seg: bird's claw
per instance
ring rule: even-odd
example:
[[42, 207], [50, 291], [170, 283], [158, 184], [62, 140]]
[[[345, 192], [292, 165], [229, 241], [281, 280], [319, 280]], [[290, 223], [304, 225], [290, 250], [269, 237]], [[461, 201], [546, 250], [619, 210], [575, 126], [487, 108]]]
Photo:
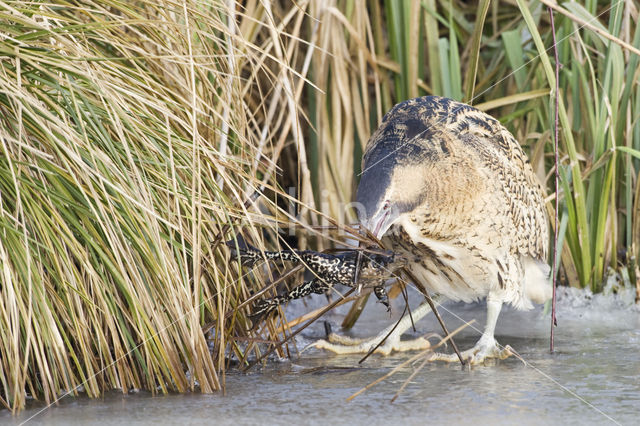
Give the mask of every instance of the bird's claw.
[[[465, 351], [460, 354], [465, 364], [474, 365], [486, 364], [490, 360], [503, 360], [515, 354], [509, 344], [501, 349], [496, 342], [494, 346], [483, 346], [475, 347]], [[434, 352], [429, 359], [431, 361], [458, 362], [459, 360], [457, 354], [446, 354]]]

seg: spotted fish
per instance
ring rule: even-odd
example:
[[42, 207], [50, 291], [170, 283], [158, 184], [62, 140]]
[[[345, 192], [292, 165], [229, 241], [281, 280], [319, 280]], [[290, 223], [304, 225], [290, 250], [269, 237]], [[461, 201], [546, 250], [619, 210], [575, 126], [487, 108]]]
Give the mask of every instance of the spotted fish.
[[356, 283], [356, 272], [358, 260], [358, 251], [351, 250], [334, 254], [323, 253], [307, 250], [262, 251], [247, 244], [242, 237], [238, 236], [235, 240], [231, 240], [225, 243], [230, 249], [232, 259], [236, 259], [244, 266], [251, 267], [263, 259], [285, 262], [302, 263], [313, 277], [292, 289], [276, 297], [259, 300], [254, 304], [250, 317], [255, 320], [259, 320], [267, 316], [281, 304], [315, 293], [322, 294], [330, 290], [335, 284], [339, 284], [350, 287], [367, 288], [372, 287], [377, 299], [389, 309], [388, 296], [383, 286], [385, 281], [393, 276], [394, 271], [406, 264], [406, 259], [390, 251], [380, 252], [361, 251], [360, 271]]

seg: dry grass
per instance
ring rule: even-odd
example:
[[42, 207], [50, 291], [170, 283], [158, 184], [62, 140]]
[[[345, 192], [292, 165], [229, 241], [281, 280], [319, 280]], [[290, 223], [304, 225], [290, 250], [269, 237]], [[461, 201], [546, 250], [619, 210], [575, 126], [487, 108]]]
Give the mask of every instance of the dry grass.
[[[264, 187], [277, 194], [276, 174], [280, 153], [299, 122], [297, 104], [289, 89], [303, 77], [288, 65], [292, 50], [300, 41], [287, 39], [283, 28], [303, 13], [268, 20], [269, 11], [258, 6], [236, 11], [232, 20], [226, 3], [140, 1], [133, 3], [83, 1], [59, 5], [17, 2], [0, 4], [0, 122], [0, 260], [0, 403], [14, 411], [24, 407], [26, 394], [52, 402], [62, 392], [76, 392], [81, 387], [92, 397], [112, 388], [186, 391], [197, 387], [205, 392], [220, 390], [226, 354], [244, 355], [244, 349], [227, 342], [248, 328], [243, 314], [233, 309], [250, 294], [237, 266], [226, 264], [224, 250], [210, 245], [227, 225], [251, 229], [274, 228], [276, 207], [269, 197], [243, 207], [251, 194]], [[200, 327], [207, 321], [215, 321], [216, 331], [210, 341]], [[283, 106], [289, 108], [282, 118], [277, 116]]]

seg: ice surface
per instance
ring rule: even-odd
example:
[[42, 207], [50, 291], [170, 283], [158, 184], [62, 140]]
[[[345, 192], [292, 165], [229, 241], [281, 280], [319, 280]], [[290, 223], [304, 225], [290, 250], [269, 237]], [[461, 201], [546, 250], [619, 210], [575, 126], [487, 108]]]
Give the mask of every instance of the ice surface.
[[[562, 288], [558, 290], [556, 353], [549, 354], [549, 317], [541, 307], [524, 313], [506, 307], [499, 318], [496, 336], [500, 343], [511, 345], [528, 363], [511, 358], [492, 365], [461, 369], [459, 365], [429, 364], [418, 373], [395, 404], [388, 402], [414, 368], [408, 368], [371, 389], [351, 402], [345, 402], [348, 396], [383, 375], [411, 355], [398, 354], [385, 358], [373, 356], [360, 365], [358, 356], [337, 356], [312, 349], [289, 361], [269, 364], [248, 374], [230, 372], [226, 378], [228, 393], [208, 395], [193, 394], [152, 397], [146, 392], [125, 396], [114, 392], [102, 399], [68, 398], [57, 407], [48, 408], [29, 423], [55, 425], [190, 424], [347, 424], [351, 425], [426, 424], [603, 424], [637, 424], [640, 413], [640, 311], [634, 303], [634, 292], [623, 288], [603, 295], [593, 295], [588, 291]], [[485, 316], [483, 304], [449, 303], [440, 309], [449, 328], [454, 329], [464, 320], [477, 319], [476, 330], [467, 328], [456, 340], [461, 349], [471, 347], [478, 338]], [[392, 319], [372, 298], [353, 334], [363, 336], [375, 333], [402, 313], [402, 301], [395, 299]], [[286, 309], [291, 318], [326, 304], [325, 296], [317, 296], [305, 302], [297, 301]], [[0, 412], [0, 424], [19, 423], [36, 413], [43, 405], [34, 404], [15, 419], [6, 412]], [[319, 322], [303, 332], [298, 344], [303, 345], [323, 335], [323, 325]], [[415, 336], [440, 329], [431, 315], [417, 325]], [[326, 319], [337, 327], [348, 306], [328, 315]], [[416, 293], [411, 295], [413, 305], [420, 302]]]

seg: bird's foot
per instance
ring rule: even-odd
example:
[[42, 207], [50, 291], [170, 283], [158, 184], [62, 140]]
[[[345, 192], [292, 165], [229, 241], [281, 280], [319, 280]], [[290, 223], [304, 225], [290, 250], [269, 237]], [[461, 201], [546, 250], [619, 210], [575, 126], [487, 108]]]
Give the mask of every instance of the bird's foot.
[[337, 354], [366, 354], [374, 347], [378, 345], [374, 352], [381, 355], [386, 356], [395, 351], [402, 351], [423, 350], [428, 349], [432, 346], [429, 341], [423, 337], [410, 340], [400, 340], [400, 334], [392, 332], [382, 344], [378, 344], [388, 335], [388, 330], [378, 335], [371, 338], [353, 338], [337, 334], [332, 332], [328, 329], [327, 340], [322, 339], [315, 342], [306, 347], [305, 350], [312, 347], [331, 351]]
[[[486, 360], [497, 359], [505, 359], [512, 355], [513, 355], [512, 348], [508, 345], [504, 347], [500, 346], [495, 339], [482, 339], [472, 348], [461, 352], [461, 355], [464, 361], [472, 365], [484, 364]], [[460, 362], [457, 354], [453, 354], [433, 353], [430, 357], [430, 361]]]

